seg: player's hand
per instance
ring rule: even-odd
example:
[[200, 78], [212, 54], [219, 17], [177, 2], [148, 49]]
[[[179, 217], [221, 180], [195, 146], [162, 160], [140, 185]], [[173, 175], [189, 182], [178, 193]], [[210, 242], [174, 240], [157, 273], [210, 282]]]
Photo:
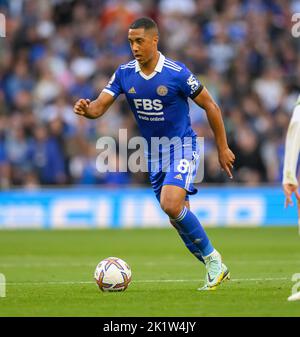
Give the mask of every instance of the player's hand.
[[228, 148], [226, 148], [226, 149], [218, 151], [219, 157], [219, 162], [223, 170], [225, 171], [229, 178], [233, 178], [232, 172], [234, 160], [235, 160], [235, 156], [232, 151]]
[[285, 200], [285, 207], [288, 207], [289, 205], [293, 206], [293, 202], [291, 197], [294, 192], [295, 194], [299, 205], [300, 201], [300, 195], [298, 190], [298, 186], [293, 184], [283, 184], [283, 188], [286, 199]]
[[90, 100], [88, 99], [79, 99], [75, 104], [73, 109], [75, 113], [79, 115], [84, 116], [88, 114], [88, 109], [90, 102]]

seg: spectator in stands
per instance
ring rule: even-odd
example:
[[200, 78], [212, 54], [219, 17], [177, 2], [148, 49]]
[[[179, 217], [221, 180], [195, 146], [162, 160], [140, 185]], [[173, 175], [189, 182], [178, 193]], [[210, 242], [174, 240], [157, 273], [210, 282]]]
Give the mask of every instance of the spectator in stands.
[[[249, 1], [191, 0], [185, 1], [163, 0], [56, 0], [46, 1], [24, 0], [14, 1], [0, 0], [0, 11], [7, 16], [7, 38], [0, 40], [0, 187], [18, 184], [31, 187], [41, 184], [125, 184], [130, 181], [148, 184], [146, 175], [112, 173], [107, 175], [96, 172], [96, 160], [98, 153], [95, 148], [96, 140], [102, 136], [112, 136], [117, 140], [119, 128], [127, 128], [129, 137], [135, 136], [137, 132], [135, 124], [127, 106], [121, 98], [115, 105], [109, 119], [104, 118], [98, 121], [86, 121], [74, 117], [71, 111], [73, 104], [77, 97], [95, 98], [109, 79], [117, 64], [125, 63], [132, 58], [127, 39], [128, 25], [138, 17], [148, 15], [152, 16], [160, 25], [160, 49], [174, 59], [182, 60], [201, 80], [221, 106], [231, 145], [236, 152], [236, 182], [251, 184], [280, 182], [283, 158], [284, 132], [287, 128], [296, 94], [300, 88], [300, 39], [293, 38], [290, 33], [291, 15], [299, 10], [298, 1], [264, 0]], [[222, 173], [217, 171], [213, 139], [202, 111], [191, 106], [191, 117], [199, 136], [205, 137], [205, 162], [206, 168], [204, 183], [230, 183]]]

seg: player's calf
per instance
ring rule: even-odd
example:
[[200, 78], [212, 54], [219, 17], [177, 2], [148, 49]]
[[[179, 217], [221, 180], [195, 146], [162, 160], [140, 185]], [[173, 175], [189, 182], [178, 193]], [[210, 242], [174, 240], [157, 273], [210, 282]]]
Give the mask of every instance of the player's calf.
[[[162, 189], [161, 198], [161, 202], [162, 208], [176, 224], [176, 226], [180, 231], [183, 234], [198, 248], [202, 256], [207, 256], [213, 252], [214, 248], [210, 242], [205, 231], [199, 221], [197, 217], [185, 206], [185, 201], [186, 191], [180, 187], [176, 186], [165, 185]], [[175, 199], [177, 202], [176, 204]]]
[[188, 250], [201, 262], [205, 264], [202, 254], [199, 248], [190, 240], [188, 236], [187, 236], [181, 231], [179, 226], [176, 223], [176, 222], [171, 219], [170, 218], [170, 222], [172, 226], [176, 229], [178, 233]]

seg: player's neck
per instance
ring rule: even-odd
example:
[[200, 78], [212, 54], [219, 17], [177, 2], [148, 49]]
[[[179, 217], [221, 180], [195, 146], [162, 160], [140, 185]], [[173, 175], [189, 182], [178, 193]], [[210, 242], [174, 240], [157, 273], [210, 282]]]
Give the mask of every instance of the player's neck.
[[140, 68], [142, 72], [146, 75], [149, 75], [153, 73], [158, 62], [160, 55], [158, 51], [156, 51], [155, 56], [152, 58], [146, 63], [142, 65], [143, 64], [140, 64]]

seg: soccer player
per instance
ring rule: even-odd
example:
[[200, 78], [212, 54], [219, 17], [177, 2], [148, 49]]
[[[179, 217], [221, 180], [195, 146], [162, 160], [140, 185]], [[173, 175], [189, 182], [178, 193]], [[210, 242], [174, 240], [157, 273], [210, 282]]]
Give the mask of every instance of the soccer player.
[[[300, 150], [300, 94], [294, 108], [292, 118], [291, 118], [286, 137], [285, 150], [284, 164], [283, 175], [283, 188], [286, 199], [285, 200], [285, 207], [293, 204], [291, 197], [292, 197], [292, 194], [295, 194], [298, 204], [298, 208], [300, 212], [300, 194], [298, 190], [298, 183], [296, 175], [297, 166], [298, 158]], [[300, 217], [299, 219], [299, 227], [300, 225]]]
[[[232, 178], [232, 170], [235, 157], [228, 146], [225, 130], [220, 109], [206, 89], [184, 64], [168, 59], [158, 51], [159, 32], [156, 24], [151, 18], [140, 18], [129, 26], [128, 39], [135, 59], [124, 65], [120, 65], [97, 99], [91, 102], [87, 99], [79, 99], [74, 106], [74, 112], [82, 116], [93, 119], [102, 116], [120, 94], [124, 93], [137, 122], [141, 133], [148, 145], [148, 151], [146, 155], [150, 169], [150, 181], [162, 209], [169, 217], [172, 224], [177, 230], [187, 247], [200, 261], [204, 262], [207, 270], [205, 286], [200, 289], [207, 290], [215, 289], [221, 282], [230, 277], [229, 270], [223, 262], [220, 254], [213, 246], [198, 219], [190, 210], [188, 196], [197, 192], [193, 184], [199, 162], [199, 149], [196, 141], [197, 137], [191, 126], [188, 103], [188, 97], [205, 110], [216, 141], [220, 165], [230, 178]], [[166, 164], [159, 162], [158, 169], [153, 169], [157, 160], [149, 148], [151, 142], [155, 137], [180, 140], [174, 143], [170, 154], [172, 158], [168, 163], [168, 170], [164, 169]], [[159, 149], [159, 154], [165, 154], [169, 145]], [[189, 142], [184, 141], [189, 138]]]
[[[292, 199], [292, 195], [295, 194], [297, 200], [298, 208], [298, 215], [299, 235], [300, 233], [300, 195], [298, 189], [298, 183], [296, 175], [297, 165], [300, 149], [300, 94], [294, 108], [292, 117], [290, 121], [286, 137], [285, 150], [284, 164], [283, 175], [283, 188], [286, 199], [285, 200], [285, 207], [288, 207], [289, 205], [293, 205]], [[296, 300], [300, 300], [300, 291], [288, 297], [290, 301]]]

